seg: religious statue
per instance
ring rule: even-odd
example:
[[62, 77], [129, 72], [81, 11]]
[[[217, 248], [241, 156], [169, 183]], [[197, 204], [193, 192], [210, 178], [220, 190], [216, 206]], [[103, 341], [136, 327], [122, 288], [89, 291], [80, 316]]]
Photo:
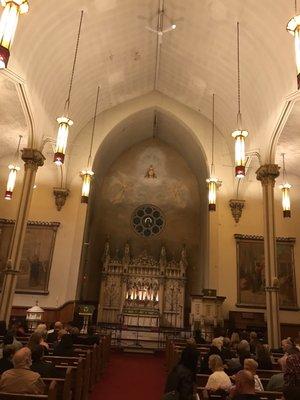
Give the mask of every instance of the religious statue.
[[107, 265], [109, 264], [110, 260], [110, 245], [107, 237], [104, 248], [104, 250], [102, 258], [103, 265], [103, 269], [105, 270]]
[[128, 241], [125, 245], [124, 249], [123, 264], [124, 264], [128, 265], [130, 261], [130, 249]]
[[157, 176], [154, 169], [153, 165], [150, 165], [150, 166], [146, 172], [145, 177], [145, 178], [150, 179], [157, 179]]
[[186, 253], [186, 249], [185, 244], [182, 248], [181, 253], [180, 265], [181, 269], [185, 272], [188, 264], [187, 259]]
[[162, 246], [160, 254], [159, 263], [160, 265], [160, 269], [164, 269], [166, 265], [167, 260], [166, 259], [166, 250], [164, 246]]

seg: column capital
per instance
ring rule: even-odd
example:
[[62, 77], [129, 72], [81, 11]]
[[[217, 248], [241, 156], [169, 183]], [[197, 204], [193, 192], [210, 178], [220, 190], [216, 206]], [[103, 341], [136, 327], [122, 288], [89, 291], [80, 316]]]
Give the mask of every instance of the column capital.
[[256, 173], [257, 180], [261, 181], [262, 185], [270, 185], [270, 183], [273, 187], [275, 184], [275, 179], [279, 176], [279, 172], [280, 168], [277, 164], [267, 164], [260, 166]]
[[22, 150], [22, 160], [24, 161], [25, 165], [25, 169], [29, 168], [30, 169], [35, 170], [39, 169], [37, 168], [44, 165], [44, 162], [45, 158], [43, 155], [39, 150], [30, 148], [25, 148], [23, 149]]

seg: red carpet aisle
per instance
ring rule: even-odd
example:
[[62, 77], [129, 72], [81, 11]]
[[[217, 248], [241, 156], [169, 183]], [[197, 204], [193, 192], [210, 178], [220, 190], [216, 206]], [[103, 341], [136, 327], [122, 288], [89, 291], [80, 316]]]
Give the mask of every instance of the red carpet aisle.
[[102, 377], [100, 381], [95, 387], [90, 398], [92, 400], [155, 400], [160, 400], [164, 388], [166, 377], [166, 373], [164, 363], [164, 355], [157, 355], [118, 353], [113, 352], [110, 357], [108, 368]]

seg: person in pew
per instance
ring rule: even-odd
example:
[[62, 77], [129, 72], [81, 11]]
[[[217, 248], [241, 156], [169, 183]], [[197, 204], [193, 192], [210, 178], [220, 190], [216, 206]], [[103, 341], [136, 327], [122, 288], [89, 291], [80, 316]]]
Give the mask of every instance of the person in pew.
[[35, 372], [39, 373], [42, 378], [62, 378], [63, 376], [61, 372], [57, 369], [55, 367], [52, 363], [48, 363], [42, 360], [42, 359], [44, 355], [44, 347], [40, 345], [37, 345], [32, 351], [32, 364], [30, 369]]
[[235, 385], [231, 390], [229, 398], [235, 400], [258, 400], [259, 398], [257, 394], [255, 392], [255, 383], [253, 375], [251, 372], [245, 370], [241, 370], [236, 374], [235, 379]]
[[255, 383], [255, 390], [258, 391], [264, 391], [264, 388], [259, 377], [258, 376], [256, 372], [257, 372], [258, 364], [254, 359], [249, 359], [249, 358], [244, 360], [244, 370], [251, 372], [253, 375]]
[[231, 351], [231, 343], [229, 338], [227, 337], [226, 336], [223, 340], [223, 344], [221, 350], [221, 355], [223, 360], [228, 360], [235, 357], [235, 353], [232, 349]]
[[65, 331], [63, 332], [66, 332], [61, 337], [60, 341], [54, 346], [53, 353], [54, 356], [58, 356], [73, 357], [77, 355], [74, 351], [73, 346], [73, 341], [72, 336]]
[[208, 362], [209, 362], [209, 358], [210, 356], [215, 354], [221, 357], [221, 358], [224, 363], [225, 359], [223, 359], [221, 351], [223, 343], [223, 341], [222, 340], [218, 338], [214, 338], [212, 341], [211, 346], [207, 354], [203, 357], [203, 361], [201, 365], [201, 372], [206, 374], [210, 372]]
[[13, 357], [13, 362], [14, 368], [6, 371], [2, 374], [0, 381], [0, 392], [12, 393], [25, 394], [43, 394], [45, 389], [45, 385], [41, 378], [39, 374], [30, 370], [31, 362], [32, 364], [31, 356], [31, 352], [29, 348], [25, 347], [16, 352]]
[[273, 362], [268, 345], [258, 342], [256, 348], [256, 360], [258, 364], [258, 369], [271, 370], [273, 369]]
[[34, 348], [39, 345], [42, 345], [44, 348], [45, 355], [48, 355], [49, 353], [49, 346], [45, 341], [45, 339], [42, 334], [38, 332], [34, 332], [30, 337], [27, 346], [32, 352]]
[[267, 385], [266, 391], [277, 391], [281, 392], [283, 390], [284, 382], [284, 374], [286, 367], [286, 357], [281, 357], [278, 361], [279, 366], [281, 367], [282, 373], [274, 374], [270, 379]]
[[12, 358], [15, 352], [14, 349], [13, 349], [9, 347], [4, 347], [3, 350], [3, 356], [0, 360], [0, 375], [7, 370], [13, 368]]
[[205, 387], [207, 390], [216, 392], [219, 391], [226, 391], [228, 394], [232, 385], [229, 377], [224, 371], [224, 367], [223, 362], [220, 356], [216, 355], [211, 355], [209, 358], [209, 368], [212, 372], [212, 373], [209, 377]]
[[207, 343], [204, 337], [203, 337], [201, 329], [197, 329], [196, 331], [195, 329], [194, 336], [195, 340], [197, 344], [205, 344]]
[[288, 355], [293, 354], [299, 352], [299, 351], [296, 347], [294, 343], [291, 339], [292, 338], [286, 338], [288, 339], [283, 339], [281, 343], [282, 343], [282, 349], [284, 354], [288, 356]]
[[237, 349], [238, 357], [232, 358], [233, 359], [227, 361], [228, 370], [232, 373], [235, 373], [243, 369], [244, 364], [244, 360], [248, 358], [251, 358], [250, 348], [249, 344], [246, 340], [242, 340], [239, 344]]
[[182, 352], [180, 361], [173, 369], [168, 376], [165, 388], [165, 395], [163, 396], [163, 400], [168, 400], [175, 397], [173, 395], [177, 396], [177, 400], [192, 400], [195, 392], [196, 387], [196, 383], [194, 370], [195, 366], [195, 353], [191, 347], [187, 346]]
[[47, 342], [50, 343], [54, 343], [58, 341], [58, 332], [62, 330], [63, 330], [63, 325], [60, 321], [56, 321], [54, 325], [54, 326], [53, 330], [48, 331], [47, 334]]
[[292, 354], [287, 357], [286, 358], [286, 367], [284, 373], [284, 388], [288, 387], [292, 387], [296, 390], [300, 390], [300, 353], [299, 351], [297, 352]]
[[232, 332], [230, 339], [231, 347], [233, 350], [237, 350], [238, 346], [240, 342], [240, 337], [238, 333], [239, 332]]
[[9, 347], [15, 352], [19, 350], [23, 347], [22, 343], [18, 341], [14, 335], [14, 332], [10, 331], [8, 331], [3, 340], [3, 347]]
[[259, 341], [257, 335], [258, 334], [254, 331], [251, 331], [249, 337], [250, 338], [249, 340], [250, 350], [251, 354], [255, 354], [256, 352], [256, 346], [258, 345]]

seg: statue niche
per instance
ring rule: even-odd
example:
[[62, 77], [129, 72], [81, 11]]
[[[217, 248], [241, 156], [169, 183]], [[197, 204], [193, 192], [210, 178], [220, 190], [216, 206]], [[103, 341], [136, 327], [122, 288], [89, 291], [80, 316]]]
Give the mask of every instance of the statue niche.
[[110, 244], [108, 240], [105, 244], [101, 268], [101, 283], [98, 316], [98, 322], [108, 324], [121, 324], [125, 326], [166, 327], [183, 328], [184, 320], [184, 307], [187, 261], [186, 250], [183, 245], [179, 261], [172, 259], [168, 261], [166, 249], [162, 246], [159, 259], [154, 258], [145, 251], [137, 257], [133, 257], [130, 252], [130, 248], [127, 242], [124, 247], [124, 254], [121, 259], [117, 253], [113, 258], [111, 255]]

